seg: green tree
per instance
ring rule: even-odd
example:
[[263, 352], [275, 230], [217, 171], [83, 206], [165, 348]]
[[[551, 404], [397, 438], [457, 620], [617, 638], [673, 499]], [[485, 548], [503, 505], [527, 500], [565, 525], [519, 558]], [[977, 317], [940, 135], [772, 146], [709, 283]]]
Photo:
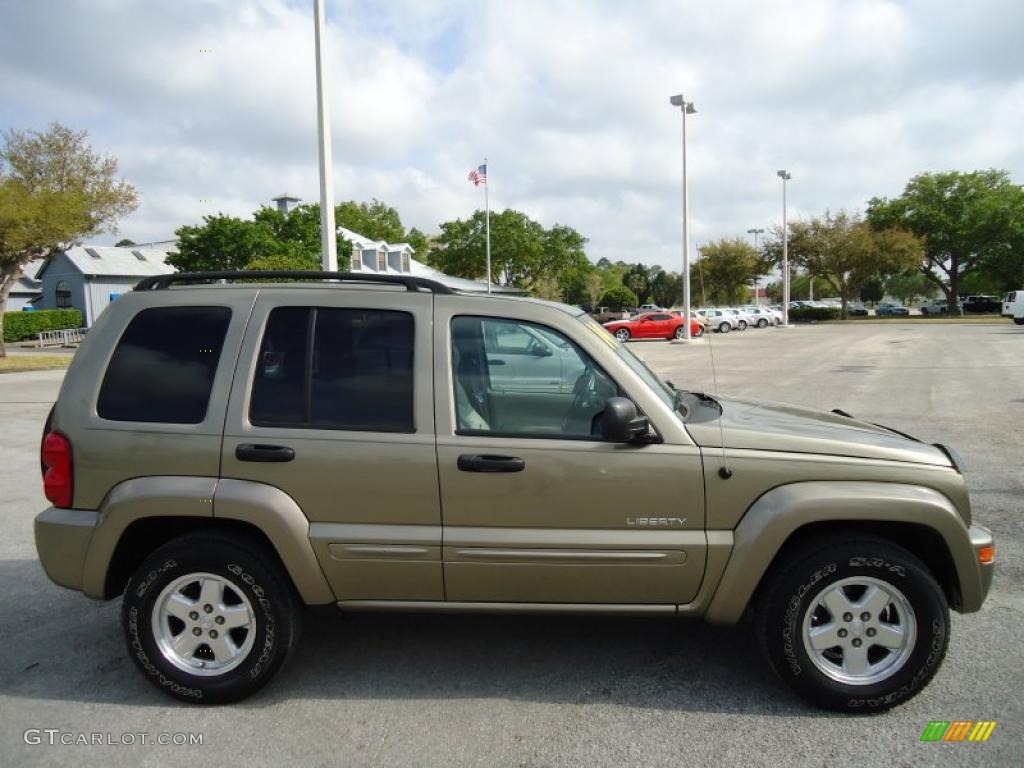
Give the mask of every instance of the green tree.
[[731, 304], [739, 303], [748, 295], [748, 288], [756, 276], [763, 273], [762, 259], [752, 245], [742, 238], [725, 238], [704, 245], [700, 252], [700, 259], [691, 265], [691, 285], [696, 295], [710, 303]]
[[625, 286], [620, 284], [605, 291], [600, 298], [598, 305], [616, 311], [631, 309], [638, 306], [638, 298], [632, 290]]
[[406, 241], [407, 236], [399, 215], [396, 209], [374, 198], [371, 203], [351, 201], [345, 201], [335, 206], [335, 218], [337, 224], [374, 240], [383, 240], [390, 244]]
[[911, 179], [900, 197], [892, 199], [875, 197], [868, 204], [868, 220], [875, 229], [898, 227], [914, 233], [924, 241], [924, 257], [920, 268], [923, 274], [945, 293], [951, 307], [957, 306], [964, 280], [979, 271], [998, 274], [1004, 289], [1014, 289], [1024, 277], [1024, 187], [1012, 183], [1006, 171], [992, 169], [966, 173], [954, 171], [921, 174]]
[[117, 177], [117, 161], [113, 156], [96, 154], [87, 142], [87, 133], [54, 123], [44, 132], [11, 130], [4, 133], [0, 156], [0, 358], [6, 355], [2, 331], [3, 315], [10, 292], [22, 275], [28, 262], [35, 259], [46, 259], [86, 237], [116, 229], [116, 222], [137, 208], [139, 195], [131, 184]]
[[910, 270], [891, 275], [884, 282], [885, 292], [898, 299], [905, 305], [909, 305], [917, 299], [931, 295], [935, 292], [935, 284], [918, 270]]
[[[181, 271], [229, 271], [249, 269], [255, 260], [286, 258], [286, 263], [295, 264], [289, 269], [315, 269], [319, 267], [321, 254], [319, 204], [297, 206], [286, 214], [272, 207], [260, 207], [249, 221], [223, 214], [204, 216], [202, 225], [179, 227], [175, 232], [178, 239], [177, 250], [169, 255], [167, 262]], [[341, 266], [346, 263], [352, 247], [348, 240], [338, 234], [337, 249]]]
[[[791, 263], [805, 269], [810, 276], [825, 281], [836, 293], [842, 301], [842, 316], [846, 318], [848, 302], [859, 295], [861, 287], [876, 276], [885, 276], [912, 268], [921, 262], [923, 252], [920, 240], [909, 232], [896, 229], [873, 230], [858, 217], [842, 211], [834, 215], [828, 213], [822, 218], [790, 222], [789, 249]], [[766, 244], [766, 252], [778, 258], [781, 253], [781, 234], [776, 232], [776, 237]]]
[[860, 289], [859, 297], [862, 302], [875, 303], [881, 300], [884, 295], [884, 289], [883, 282], [879, 277], [875, 276], [863, 283]]
[[128, 247], [138, 245], [132, 239], [124, 238], [115, 243], [115, 247]]
[[[553, 277], [559, 283], [574, 271], [586, 269], [588, 265], [584, 251], [585, 239], [572, 228], [557, 224], [549, 230], [519, 211], [507, 209], [491, 213], [491, 280], [501, 284], [518, 286], [532, 291], [542, 278]], [[470, 219], [445, 222], [440, 225], [441, 232], [432, 245], [429, 256], [430, 263], [448, 274], [475, 279], [486, 278], [486, 220], [484, 211], [476, 211]]]
[[622, 275], [622, 283], [636, 294], [639, 303], [643, 304], [648, 302], [650, 295], [651, 283], [653, 275], [653, 269], [639, 263], [630, 266], [628, 270]]
[[662, 307], [670, 307], [674, 304], [682, 301], [682, 281], [680, 273], [668, 272], [659, 269], [650, 282], [650, 297], [652, 301]]

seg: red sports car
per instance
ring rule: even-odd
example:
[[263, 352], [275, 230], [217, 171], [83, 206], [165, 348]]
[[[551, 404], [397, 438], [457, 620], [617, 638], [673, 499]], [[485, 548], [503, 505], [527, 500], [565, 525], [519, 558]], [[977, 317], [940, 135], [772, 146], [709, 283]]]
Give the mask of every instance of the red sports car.
[[[684, 317], [666, 311], [645, 313], [633, 318], [605, 323], [604, 327], [621, 341], [626, 341], [630, 339], [648, 339], [655, 338], [666, 339], [685, 338]], [[702, 324], [696, 318], [691, 318], [690, 323], [691, 337], [699, 337], [704, 331]]]

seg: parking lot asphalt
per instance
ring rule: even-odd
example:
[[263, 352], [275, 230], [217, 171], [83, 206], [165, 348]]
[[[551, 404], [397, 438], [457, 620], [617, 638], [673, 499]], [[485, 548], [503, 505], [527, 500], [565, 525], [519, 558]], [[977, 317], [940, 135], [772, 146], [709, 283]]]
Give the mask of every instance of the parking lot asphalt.
[[[237, 705], [210, 709], [172, 703], [144, 681], [126, 656], [118, 623], [119, 602], [98, 603], [49, 583], [35, 558], [31, 518], [45, 506], [39, 481], [38, 446], [42, 422], [58, 391], [62, 370], [0, 376], [0, 765], [439, 765], [598, 765], [863, 766], [1024, 764], [1024, 596], [1024, 528], [1020, 514], [1024, 501], [1024, 330], [1008, 325], [886, 324], [751, 330], [691, 345], [641, 341], [630, 346], [679, 387], [714, 391], [709, 356], [717, 362], [718, 390], [727, 393], [843, 410], [925, 439], [954, 445], [966, 459], [975, 518], [997, 536], [998, 564], [993, 590], [981, 613], [954, 617], [952, 638], [944, 667], [923, 694], [896, 710], [873, 717], [839, 716], [810, 709], [790, 694], [761, 661], [751, 627], [725, 628], [661, 619], [311, 614], [295, 659], [261, 695]], [[202, 746], [87, 746], [26, 744], [23, 734], [29, 728], [77, 733], [203, 733]], [[920, 743], [920, 735], [930, 720], [998, 720], [988, 743]]]

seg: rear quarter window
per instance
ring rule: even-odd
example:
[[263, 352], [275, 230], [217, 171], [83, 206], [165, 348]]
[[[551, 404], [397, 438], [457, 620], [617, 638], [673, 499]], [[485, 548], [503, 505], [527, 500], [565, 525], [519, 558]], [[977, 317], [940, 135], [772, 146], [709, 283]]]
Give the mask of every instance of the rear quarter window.
[[97, 403], [97, 413], [102, 418], [115, 421], [198, 424], [205, 418], [215, 375], [232, 312], [226, 307], [206, 306], [148, 308], [135, 315], [123, 333], [112, 356], [102, 383]]

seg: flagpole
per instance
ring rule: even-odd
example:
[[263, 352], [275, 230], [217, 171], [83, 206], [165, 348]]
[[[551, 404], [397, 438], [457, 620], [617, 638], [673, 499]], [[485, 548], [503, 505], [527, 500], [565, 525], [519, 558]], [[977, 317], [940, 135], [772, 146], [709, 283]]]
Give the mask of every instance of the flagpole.
[[[486, 259], [487, 281], [487, 293], [490, 294], [492, 281], [491, 264], [490, 228], [489, 213], [489, 181], [485, 180], [484, 186], [485, 188], [485, 206], [486, 228]], [[485, 157], [484, 161], [485, 175], [487, 172], [487, 158]]]

